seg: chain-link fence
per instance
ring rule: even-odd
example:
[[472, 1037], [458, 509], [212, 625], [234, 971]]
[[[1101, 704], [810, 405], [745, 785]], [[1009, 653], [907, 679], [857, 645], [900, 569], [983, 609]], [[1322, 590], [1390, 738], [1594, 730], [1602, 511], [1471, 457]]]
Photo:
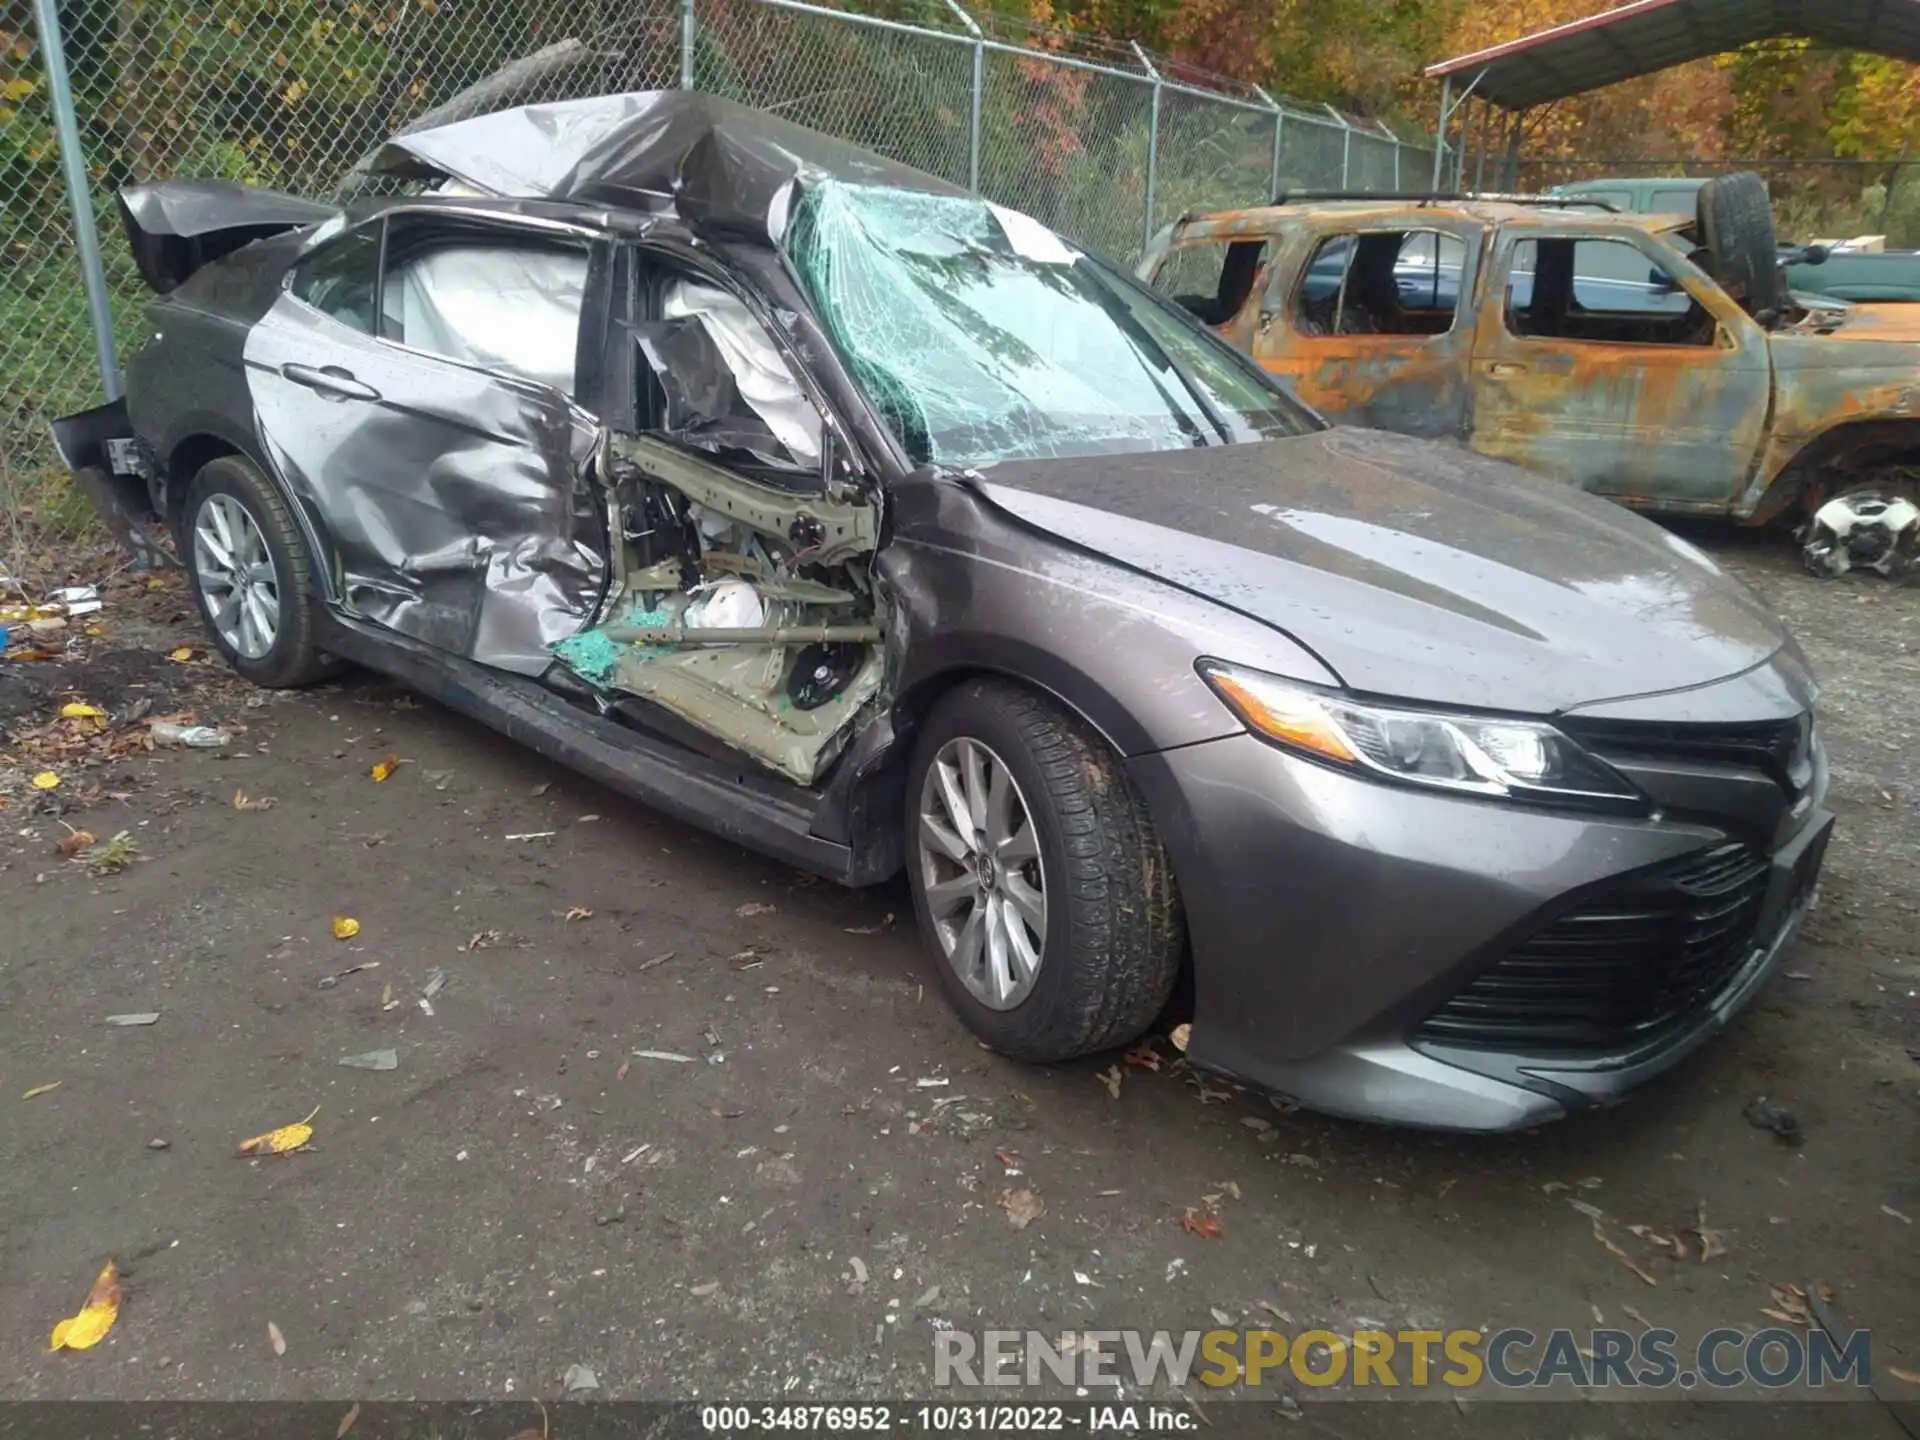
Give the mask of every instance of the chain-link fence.
[[[452, 115], [534, 101], [684, 85], [721, 93], [846, 137], [1033, 215], [1079, 242], [1130, 261], [1151, 232], [1187, 209], [1260, 203], [1276, 186], [1387, 189], [1427, 171], [1431, 141], [1403, 142], [1381, 127], [1269, 97], [1135, 50], [1099, 50], [995, 16], [973, 17], [950, 0], [875, 0], [921, 24], [784, 0], [0, 0], [0, 518], [57, 528], [75, 513], [45, 437], [45, 420], [117, 392], [116, 348], [135, 342], [142, 289], [118, 232], [110, 195], [127, 182], [181, 175], [212, 176], [326, 196], [354, 163], [395, 130]], [[62, 161], [75, 158], [81, 201], [100, 229], [98, 250], [85, 244]], [[68, 100], [62, 98], [55, 47], [63, 51]]]

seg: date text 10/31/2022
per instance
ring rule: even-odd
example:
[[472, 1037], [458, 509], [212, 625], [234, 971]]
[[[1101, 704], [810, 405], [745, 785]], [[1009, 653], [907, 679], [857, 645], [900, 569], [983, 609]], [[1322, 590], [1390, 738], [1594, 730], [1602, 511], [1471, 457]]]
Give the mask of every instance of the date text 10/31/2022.
[[1123, 1434], [1182, 1433], [1195, 1429], [1202, 1422], [1194, 1411], [1175, 1406], [1150, 1404], [1039, 1404], [942, 1403], [936, 1404], [818, 1404], [710, 1405], [700, 1408], [701, 1428], [716, 1435], [737, 1436], [777, 1432], [969, 1434], [1003, 1435], [1082, 1432]]

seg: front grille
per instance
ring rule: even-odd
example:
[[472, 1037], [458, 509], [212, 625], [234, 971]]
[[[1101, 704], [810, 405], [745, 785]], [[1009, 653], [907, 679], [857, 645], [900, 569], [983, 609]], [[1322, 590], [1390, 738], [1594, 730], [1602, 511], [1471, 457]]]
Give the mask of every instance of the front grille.
[[1563, 717], [1557, 724], [1585, 747], [1606, 759], [1725, 765], [1762, 771], [1791, 792], [1806, 779], [1798, 770], [1804, 763], [1805, 731], [1810, 721], [1804, 715], [1781, 720], [1727, 724], [1649, 723]]
[[1765, 856], [1749, 845], [1731, 843], [1621, 882], [1552, 921], [1472, 981], [1421, 1025], [1418, 1038], [1437, 1044], [1499, 1049], [1529, 1054], [1614, 1054], [1634, 1049], [1692, 1018], [1723, 992], [1753, 952], [1770, 866]]

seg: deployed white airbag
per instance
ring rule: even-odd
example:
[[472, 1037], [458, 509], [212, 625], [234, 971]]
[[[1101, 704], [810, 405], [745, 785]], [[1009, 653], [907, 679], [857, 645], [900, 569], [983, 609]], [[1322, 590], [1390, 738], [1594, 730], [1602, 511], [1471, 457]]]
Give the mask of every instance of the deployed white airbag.
[[794, 458], [804, 464], [818, 463], [821, 451], [821, 417], [759, 321], [738, 298], [723, 289], [678, 279], [668, 289], [662, 306], [664, 320], [697, 318], [727, 365], [739, 395]]
[[481, 246], [459, 246], [435, 250], [403, 262], [387, 280], [383, 301], [386, 335], [412, 348], [551, 385], [571, 397], [576, 385], [576, 360], [587, 266], [585, 253]]

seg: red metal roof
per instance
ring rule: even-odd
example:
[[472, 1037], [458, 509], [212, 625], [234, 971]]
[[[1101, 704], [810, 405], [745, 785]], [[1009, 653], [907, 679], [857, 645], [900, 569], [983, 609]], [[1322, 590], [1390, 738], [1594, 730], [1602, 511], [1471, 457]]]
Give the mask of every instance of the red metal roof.
[[1424, 73], [1431, 78], [1450, 77], [1458, 90], [1472, 84], [1475, 98], [1517, 110], [1571, 96], [1764, 40], [1782, 37], [1805, 37], [1825, 45], [1866, 50], [1920, 64], [1920, 0], [1634, 0], [1611, 10], [1431, 66]]

